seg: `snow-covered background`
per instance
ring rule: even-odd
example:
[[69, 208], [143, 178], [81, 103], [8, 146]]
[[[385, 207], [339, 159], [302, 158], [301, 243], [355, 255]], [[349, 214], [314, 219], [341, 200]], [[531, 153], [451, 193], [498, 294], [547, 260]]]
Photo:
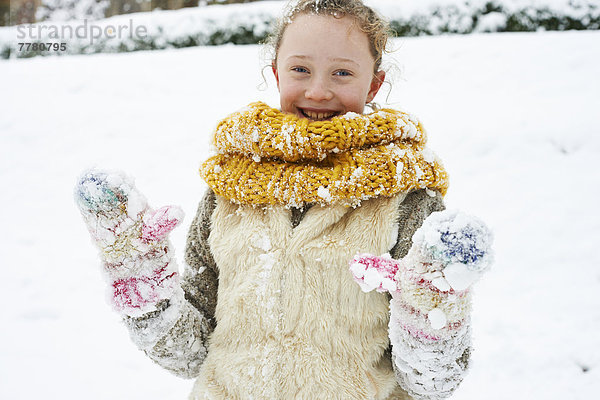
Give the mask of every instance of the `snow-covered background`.
[[[170, 10], [158, 10], [113, 16], [109, 18], [98, 19], [107, 0], [45, 0], [52, 10], [57, 4], [61, 7], [47, 15], [50, 19], [31, 25], [0, 27], [0, 58], [25, 58], [40, 55], [91, 54], [188, 47], [201, 45], [244, 44], [262, 43], [287, 2], [270, 0], [241, 4], [217, 5]], [[364, 0], [367, 4], [390, 20], [391, 28], [400, 36], [417, 36], [450, 33], [514, 32], [537, 31], [600, 30], [600, 0]], [[56, 43], [55, 50], [59, 48], [59, 43], [65, 43], [66, 48], [56, 52], [46, 47], [46, 43]], [[39, 8], [38, 16], [46, 15], [47, 8]], [[37, 42], [45, 43], [40, 50]], [[35, 42], [35, 46], [27, 46], [30, 42]]]
[[[133, 346], [119, 320], [106, 303], [98, 258], [73, 202], [72, 189], [80, 171], [91, 166], [120, 168], [133, 175], [152, 205], [179, 204], [186, 210], [188, 226], [204, 188], [196, 169], [208, 153], [209, 134], [218, 119], [257, 98], [278, 106], [276, 87], [268, 75], [268, 88], [262, 92], [260, 46], [227, 46], [119, 54], [41, 58], [1, 61], [2, 91], [0, 95], [0, 232], [2, 275], [0, 282], [0, 399], [184, 399], [193, 384], [162, 371]], [[600, 193], [600, 127], [599, 110], [600, 32], [558, 32], [429, 37], [394, 40], [397, 50], [388, 61], [394, 80], [383, 88], [378, 100], [405, 109], [419, 115], [428, 130], [431, 147], [441, 156], [452, 177], [446, 205], [481, 216], [495, 231], [496, 264], [477, 287], [473, 319], [475, 346], [472, 369], [453, 399], [592, 399], [600, 394], [600, 213], [597, 206]], [[181, 262], [187, 226], [177, 229], [172, 239]]]

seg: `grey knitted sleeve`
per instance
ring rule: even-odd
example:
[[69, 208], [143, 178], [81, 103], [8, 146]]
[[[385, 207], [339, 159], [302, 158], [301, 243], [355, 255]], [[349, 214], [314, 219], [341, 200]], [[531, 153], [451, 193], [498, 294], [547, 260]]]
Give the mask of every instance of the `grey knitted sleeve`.
[[[426, 322], [427, 317], [397, 300], [392, 300], [389, 332], [393, 367], [398, 383], [414, 400], [437, 400], [446, 398], [454, 392], [464, 377], [469, 363], [471, 338], [470, 319], [466, 318], [458, 328], [440, 330], [435, 336], [429, 336], [412, 328]], [[440, 193], [423, 190], [419, 190], [410, 193], [400, 206], [398, 225], [398, 241], [389, 253], [396, 259], [405, 257], [412, 245], [412, 236], [432, 212], [445, 210]], [[418, 295], [429, 297], [426, 289]]]
[[157, 310], [137, 318], [125, 317], [124, 321], [135, 344], [159, 365], [180, 377], [191, 378], [197, 376], [207, 353], [207, 339], [217, 325], [214, 318], [218, 283], [218, 272], [207, 242], [210, 231], [210, 219], [215, 206], [215, 196], [210, 188], [200, 203], [197, 213], [188, 233], [185, 255], [185, 267], [181, 286], [170, 299], [163, 301], [157, 305]]
[[211, 218], [216, 205], [216, 195], [209, 187], [199, 205], [196, 216], [188, 232], [185, 254], [185, 268], [182, 286], [184, 290], [186, 299], [200, 312], [204, 315], [213, 330], [216, 324], [214, 317], [217, 299], [218, 279], [218, 270], [208, 243], [208, 239], [211, 229]]
[[390, 250], [390, 254], [393, 258], [398, 259], [405, 257], [409, 250], [412, 244], [412, 237], [417, 229], [421, 226], [423, 222], [432, 212], [443, 211], [445, 208], [441, 194], [436, 191], [428, 191], [424, 189], [410, 192], [399, 206], [398, 215], [398, 236], [397, 241], [393, 248]]

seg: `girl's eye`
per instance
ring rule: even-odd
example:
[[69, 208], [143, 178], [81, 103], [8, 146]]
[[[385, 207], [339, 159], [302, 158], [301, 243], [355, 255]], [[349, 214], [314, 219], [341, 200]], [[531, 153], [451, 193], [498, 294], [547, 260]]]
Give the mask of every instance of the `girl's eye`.
[[292, 71], [302, 73], [306, 73], [309, 71], [306, 68], [302, 67], [294, 67], [293, 66]]
[[353, 74], [349, 71], [345, 70], [340, 70], [333, 73], [337, 76], [350, 76]]

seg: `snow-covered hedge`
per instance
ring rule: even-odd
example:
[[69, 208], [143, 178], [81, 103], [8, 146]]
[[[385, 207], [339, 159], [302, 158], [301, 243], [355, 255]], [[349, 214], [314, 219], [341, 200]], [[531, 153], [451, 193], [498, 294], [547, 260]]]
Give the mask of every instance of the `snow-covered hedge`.
[[410, 13], [390, 17], [392, 27], [398, 36], [410, 36], [433, 35], [448, 33], [466, 34], [476, 32], [514, 32], [548, 30], [560, 31], [565, 30], [595, 30], [600, 29], [600, 0], [467, 0], [461, 1], [421, 0], [420, 6], [412, 9]]
[[[6, 58], [42, 55], [83, 54], [106, 52], [123, 52], [208, 45], [259, 43], [265, 39], [273, 22], [280, 14], [285, 1], [265, 1], [245, 4], [218, 5], [169, 11], [160, 11], [123, 15], [96, 21], [73, 21], [57, 23], [46, 22], [30, 25], [0, 28], [0, 57]], [[600, 0], [364, 0], [389, 20], [397, 36], [437, 35], [447, 33], [465, 34], [475, 32], [533, 31], [541, 30], [600, 29]], [[53, 46], [48, 50], [46, 43], [65, 43], [61, 46]]]

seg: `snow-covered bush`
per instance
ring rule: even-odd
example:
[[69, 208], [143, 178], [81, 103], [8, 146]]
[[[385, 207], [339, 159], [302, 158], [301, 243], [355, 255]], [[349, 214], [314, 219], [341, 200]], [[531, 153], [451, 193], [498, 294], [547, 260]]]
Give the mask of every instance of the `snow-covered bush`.
[[392, 12], [391, 25], [398, 36], [410, 36], [433, 35], [448, 33], [468, 34], [475, 32], [504, 32], [550, 30], [595, 30], [600, 29], [600, 0], [488, 0], [471, 0], [447, 2], [438, 1], [424, 1], [420, 7], [412, 7], [407, 14]]
[[[36, 35], [23, 35], [26, 26], [0, 28], [0, 58], [29, 57], [37, 55], [85, 54], [107, 52], [123, 52], [208, 45], [259, 43], [265, 39], [274, 21], [280, 14], [285, 2], [281, 1], [260, 1], [246, 4], [216, 5], [169, 11], [159, 11], [121, 15], [89, 23], [88, 35], [81, 37], [52, 36], [49, 29], [41, 29], [44, 34]], [[600, 0], [368, 0], [364, 1], [389, 19], [396, 36], [413, 36], [447, 34], [467, 34], [475, 32], [503, 32], [516, 31], [600, 29]], [[51, 43], [55, 42], [64, 43], [65, 51], [50, 51], [31, 46], [27, 50], [19, 44], [24, 42]], [[80, 17], [55, 25], [68, 31], [80, 28], [82, 22]], [[99, 6], [108, 0], [46, 0], [46, 4], [63, 1]], [[131, 27], [126, 33], [117, 36], [108, 34], [124, 24]], [[32, 32], [39, 33], [42, 24], [34, 24]], [[91, 30], [103, 33], [93, 37]], [[139, 29], [140, 34], [132, 34], [133, 28]]]
[[110, 0], [42, 0], [41, 6], [37, 9], [36, 18], [41, 21], [45, 20], [64, 21], [76, 19], [80, 20], [86, 18], [94, 20], [105, 18], [105, 9], [109, 6]]

